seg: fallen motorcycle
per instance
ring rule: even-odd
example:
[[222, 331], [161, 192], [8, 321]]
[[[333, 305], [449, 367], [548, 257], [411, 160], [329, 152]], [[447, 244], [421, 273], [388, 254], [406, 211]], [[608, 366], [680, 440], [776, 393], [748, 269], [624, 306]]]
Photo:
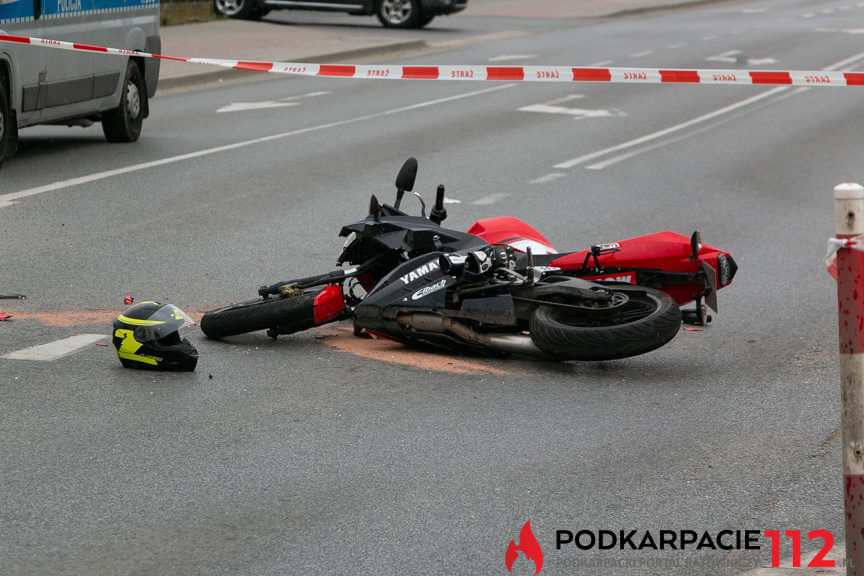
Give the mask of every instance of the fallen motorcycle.
[[[711, 320], [705, 306], [717, 310], [717, 291], [730, 284], [738, 268], [730, 254], [702, 243], [698, 231], [689, 237], [667, 231], [559, 254], [537, 230], [513, 217], [498, 217], [479, 220], [465, 233], [440, 226], [446, 216], [444, 187], [439, 185], [428, 219], [422, 197], [414, 192], [421, 204], [421, 216], [411, 216], [399, 209], [406, 191], [413, 192], [418, 162], [409, 157], [396, 178], [396, 199], [394, 205], [381, 204], [373, 194], [366, 218], [342, 228], [340, 235], [346, 238], [336, 271], [259, 287], [259, 299], [206, 312], [201, 321], [201, 329], [211, 339], [266, 329], [272, 338], [339, 320], [353, 319], [355, 335], [364, 331], [407, 343], [424, 344], [472, 354], [506, 355], [514, 353], [561, 360], [610, 360], [638, 355], [658, 348], [671, 341], [684, 322], [703, 325]], [[692, 302], [695, 308], [682, 312], [679, 306]]]

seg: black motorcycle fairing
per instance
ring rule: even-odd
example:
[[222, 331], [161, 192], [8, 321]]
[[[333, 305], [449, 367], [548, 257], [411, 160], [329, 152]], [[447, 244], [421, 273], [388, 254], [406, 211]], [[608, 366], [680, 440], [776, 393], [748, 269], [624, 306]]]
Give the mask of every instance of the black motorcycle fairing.
[[357, 264], [373, 256], [382, 249], [406, 254], [409, 258], [434, 251], [442, 251], [449, 252], [489, 245], [482, 238], [469, 233], [444, 228], [425, 218], [398, 214], [381, 216], [377, 219], [370, 216], [365, 219], [343, 227], [340, 232], [340, 236], [345, 237], [354, 234], [356, 239], [345, 246], [339, 260], [340, 264], [346, 262]]
[[378, 282], [356, 308], [376, 308], [380, 310], [392, 307], [407, 308], [444, 308], [446, 303], [446, 289], [457, 282], [455, 278], [445, 274], [440, 270], [439, 259], [442, 252], [432, 252], [409, 260], [397, 267]]

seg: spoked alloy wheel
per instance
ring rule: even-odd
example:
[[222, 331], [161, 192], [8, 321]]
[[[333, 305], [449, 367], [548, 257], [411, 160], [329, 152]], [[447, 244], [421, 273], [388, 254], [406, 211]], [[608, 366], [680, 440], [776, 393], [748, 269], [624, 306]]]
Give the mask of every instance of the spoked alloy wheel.
[[244, 0], [214, 0], [214, 10], [219, 14], [231, 17], [238, 17], [247, 7], [247, 2]]
[[216, 13], [222, 15], [227, 16], [232, 18], [258, 20], [268, 13], [269, 9], [260, 6], [253, 0], [213, 0], [213, 8]]
[[421, 18], [419, 0], [380, 0], [378, 7], [378, 18], [385, 27], [402, 28], [417, 28]]
[[[550, 299], [553, 305], [539, 305], [530, 320], [530, 335], [536, 346], [545, 353], [562, 360], [609, 360], [630, 357], [654, 350], [668, 343], [680, 331], [681, 315], [678, 306], [670, 296], [657, 290], [634, 286], [616, 286], [611, 288], [612, 296], [608, 303], [595, 307], [569, 306], [566, 295]], [[563, 306], [554, 305], [555, 300]]]

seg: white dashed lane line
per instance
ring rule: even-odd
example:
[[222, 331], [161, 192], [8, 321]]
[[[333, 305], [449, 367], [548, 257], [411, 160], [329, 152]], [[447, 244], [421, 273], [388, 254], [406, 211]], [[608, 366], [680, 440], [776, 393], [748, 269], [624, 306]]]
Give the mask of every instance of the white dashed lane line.
[[108, 338], [105, 334], [81, 334], [75, 336], [5, 354], [2, 358], [6, 359], [21, 360], [44, 361], [53, 361], [79, 351], [85, 347]]

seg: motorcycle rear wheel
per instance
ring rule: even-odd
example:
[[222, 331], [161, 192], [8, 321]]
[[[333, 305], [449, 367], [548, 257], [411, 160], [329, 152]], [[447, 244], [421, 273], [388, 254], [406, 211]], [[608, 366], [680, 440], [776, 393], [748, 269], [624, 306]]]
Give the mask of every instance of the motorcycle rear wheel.
[[588, 321], [583, 317], [554, 306], [538, 306], [530, 321], [530, 336], [535, 345], [543, 352], [561, 360], [601, 361], [631, 357], [657, 349], [672, 340], [681, 327], [681, 311], [670, 296], [658, 290], [634, 286], [615, 286], [611, 291], [627, 294], [628, 302], [622, 307], [621, 314], [605, 324]]
[[277, 329], [280, 335], [305, 330], [316, 325], [314, 318], [314, 301], [320, 291], [303, 292], [300, 296], [260, 299], [231, 305], [205, 313], [199, 325], [206, 336], [214, 339], [267, 329]]

